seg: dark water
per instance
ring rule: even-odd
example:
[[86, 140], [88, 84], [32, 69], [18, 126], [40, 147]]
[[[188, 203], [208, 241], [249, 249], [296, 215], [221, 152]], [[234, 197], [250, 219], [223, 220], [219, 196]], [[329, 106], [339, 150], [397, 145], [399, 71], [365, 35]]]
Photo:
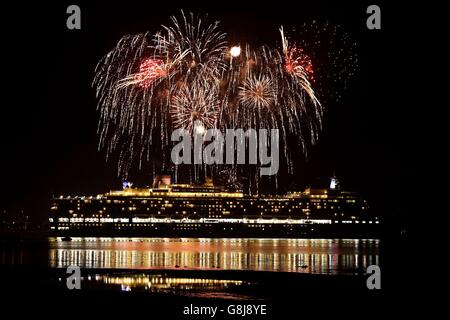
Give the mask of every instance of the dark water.
[[343, 239], [336, 240], [330, 239], [223, 239], [199, 238], [75, 238], [71, 241], [63, 241], [52, 237], [49, 241], [49, 266], [53, 268], [64, 268], [70, 265], [77, 265], [83, 268], [96, 269], [167, 269], [210, 270], [214, 269], [310, 273], [315, 274], [361, 274], [365, 272], [367, 266], [373, 264], [379, 264], [379, 240]]

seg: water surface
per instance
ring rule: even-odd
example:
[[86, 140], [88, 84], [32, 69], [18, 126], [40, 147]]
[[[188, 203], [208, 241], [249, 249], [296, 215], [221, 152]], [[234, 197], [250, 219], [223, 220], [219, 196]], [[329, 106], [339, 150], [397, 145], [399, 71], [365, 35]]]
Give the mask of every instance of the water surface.
[[98, 269], [129, 269], [138, 270], [142, 269], [231, 270], [290, 272], [318, 274], [363, 274], [369, 264], [379, 264], [379, 239], [250, 239], [238, 238], [234, 239], [192, 238], [75, 238], [71, 241], [63, 241], [59, 238], [49, 238], [49, 266], [53, 268], [65, 268], [70, 265], [77, 265], [83, 268]]

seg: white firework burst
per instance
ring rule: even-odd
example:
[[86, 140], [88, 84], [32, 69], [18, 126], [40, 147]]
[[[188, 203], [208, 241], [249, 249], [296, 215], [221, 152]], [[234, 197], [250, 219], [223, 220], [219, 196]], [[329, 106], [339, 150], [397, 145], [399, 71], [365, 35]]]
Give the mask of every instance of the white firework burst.
[[174, 95], [171, 102], [170, 112], [174, 128], [181, 128], [187, 130], [192, 134], [194, 130], [203, 131], [206, 129], [215, 128], [219, 113], [220, 102], [218, 98], [218, 90], [213, 86], [211, 86], [206, 83], [201, 83], [197, 81], [190, 85], [184, 84], [181, 87]]
[[239, 88], [239, 100], [241, 104], [247, 107], [264, 108], [268, 108], [274, 104], [276, 100], [277, 93], [274, 87], [273, 81], [268, 75], [258, 74], [259, 75], [252, 74], [244, 80], [243, 84]]

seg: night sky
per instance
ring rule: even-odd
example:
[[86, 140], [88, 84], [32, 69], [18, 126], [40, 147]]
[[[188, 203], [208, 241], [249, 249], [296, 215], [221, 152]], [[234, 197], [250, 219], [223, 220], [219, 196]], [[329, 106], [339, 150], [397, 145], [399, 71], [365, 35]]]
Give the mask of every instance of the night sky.
[[[253, 4], [226, 1], [214, 3], [215, 9], [204, 5], [180, 4], [174, 2], [126, 1], [119, 3], [104, 2], [95, 4], [77, 1], [55, 4], [18, 4], [4, 8], [2, 47], [7, 56], [3, 59], [4, 79], [1, 125], [1, 165], [3, 178], [0, 209], [23, 209], [37, 221], [45, 220], [51, 194], [95, 194], [120, 187], [120, 180], [116, 174], [116, 164], [105, 160], [105, 153], [97, 150], [98, 138], [96, 134], [98, 115], [94, 90], [91, 86], [96, 62], [112, 48], [124, 34], [159, 30], [160, 23], [167, 23], [170, 15], [179, 14], [180, 10], [208, 13], [211, 18], [223, 21], [223, 29], [234, 40], [258, 45], [264, 42], [276, 44], [279, 26], [298, 26], [313, 19], [326, 20], [340, 25], [351, 34], [359, 44], [359, 72], [340, 101], [326, 104], [324, 128], [318, 144], [310, 150], [308, 162], [294, 178], [301, 185], [323, 182], [335, 171], [345, 189], [360, 191], [368, 197], [374, 207], [387, 217], [404, 213], [405, 208], [392, 199], [406, 195], [405, 186], [411, 186], [415, 175], [413, 163], [407, 160], [409, 152], [416, 143], [409, 117], [405, 116], [406, 100], [396, 87], [402, 80], [405, 58], [400, 49], [409, 36], [400, 19], [399, 10], [379, 2], [366, 1], [352, 4], [348, 3], [295, 1], [292, 5], [285, 1], [275, 2], [271, 5]], [[382, 12], [382, 30], [368, 30], [366, 26], [366, 7], [374, 3], [379, 4]], [[67, 30], [65, 9], [71, 4], [81, 5], [81, 30]]]

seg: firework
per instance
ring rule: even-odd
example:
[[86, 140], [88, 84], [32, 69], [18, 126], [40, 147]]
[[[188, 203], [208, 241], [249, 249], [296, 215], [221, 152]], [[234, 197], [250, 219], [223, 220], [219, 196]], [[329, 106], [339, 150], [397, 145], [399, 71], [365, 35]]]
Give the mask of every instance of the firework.
[[186, 130], [192, 134], [195, 128], [197, 132], [207, 129], [215, 128], [218, 115], [220, 102], [217, 97], [217, 89], [213, 86], [209, 86], [199, 82], [195, 82], [189, 85], [184, 85], [173, 95], [170, 112], [172, 116], [173, 124], [176, 129], [181, 128]]
[[133, 85], [139, 85], [145, 89], [149, 87], [156, 80], [167, 76], [169, 68], [165, 65], [164, 61], [160, 59], [156, 59], [148, 58], [143, 61], [140, 65], [138, 73], [131, 75], [120, 80], [118, 85], [118, 89]]
[[257, 75], [257, 76], [253, 74], [246, 79], [245, 80], [240, 88], [239, 95], [240, 103], [245, 106], [261, 108], [265, 107], [267, 108], [271, 106], [275, 101], [276, 96], [276, 92], [274, 88], [273, 82], [269, 76], [265, 75]]
[[[191, 94], [192, 100], [194, 92], [183, 89], [193, 82], [197, 82], [195, 97], [200, 97], [200, 87], [210, 87], [212, 82], [216, 87], [226, 66], [224, 55], [227, 48], [224, 34], [218, 28], [218, 22], [208, 24], [193, 14], [186, 16], [183, 12], [180, 21], [172, 16], [172, 26], [162, 26], [162, 30], [154, 35], [148, 33], [124, 36], [112, 50], [98, 63], [93, 83], [96, 89], [101, 114], [99, 122], [100, 148], [106, 148], [107, 157], [118, 154], [118, 175], [126, 176], [133, 163], [137, 160], [141, 163], [159, 147], [163, 154], [168, 145], [172, 121], [178, 126], [181, 118], [172, 113], [174, 118], [170, 120], [170, 111], [178, 106], [180, 110], [188, 110], [181, 107], [183, 100]], [[162, 139], [153, 139], [158, 135]]]
[[[309, 82], [314, 82], [314, 71], [310, 57], [303, 52], [303, 49], [299, 49], [294, 47], [286, 49], [285, 56], [285, 62], [284, 67], [286, 72], [300, 79], [304, 82], [308, 81]], [[311, 92], [311, 90], [308, 91]]]
[[231, 46], [230, 53], [231, 57], [234, 57], [235, 58], [239, 56], [241, 52], [241, 50], [240, 46], [233, 46], [232, 48]]
[[280, 28], [280, 31], [282, 39], [282, 48], [284, 56], [284, 67], [287, 73], [294, 75], [301, 78], [308, 78], [313, 81], [313, 74], [314, 72], [311, 60], [307, 54], [305, 54], [303, 48], [289, 47], [287, 38], [285, 37], [283, 28]]
[[341, 100], [342, 94], [349, 86], [357, 72], [359, 63], [357, 54], [358, 44], [352, 38], [340, 25], [332, 24], [329, 21], [316, 19], [311, 22], [306, 22], [299, 26], [298, 32], [296, 32], [296, 41], [297, 47], [302, 49], [304, 54], [307, 53], [308, 59], [312, 60], [314, 64], [314, 72], [312, 80], [314, 84], [315, 91], [321, 98], [322, 104], [330, 104]]
[[196, 79], [200, 81], [219, 81], [222, 74], [226, 69], [226, 64], [224, 60], [225, 52], [227, 48], [226, 34], [220, 31], [218, 21], [208, 24], [202, 18], [191, 13], [187, 17], [182, 11], [182, 17], [180, 21], [175, 17], [172, 17], [172, 26], [163, 26], [164, 31], [156, 34], [154, 40], [154, 49], [160, 56], [170, 60], [171, 56], [182, 56], [183, 58], [178, 66], [178, 70], [185, 81]]
[[[301, 149], [306, 153], [306, 147], [308, 143], [314, 144], [321, 128], [322, 114], [322, 107], [311, 84], [307, 67], [313, 68], [311, 64], [303, 65], [301, 59], [292, 60], [294, 48], [289, 46], [282, 30], [280, 28], [283, 45], [281, 49], [264, 46], [253, 50], [248, 46], [245, 51], [241, 53], [240, 59], [232, 64], [228, 82], [232, 88], [228, 88], [228, 100], [227, 111], [234, 113], [230, 116], [235, 127], [244, 128], [269, 129], [280, 129], [281, 148], [284, 152], [284, 158], [289, 172], [293, 173], [293, 156], [298, 153], [298, 149], [293, 146], [289, 146], [289, 136], [296, 136], [296, 140]], [[296, 66], [292, 70], [287, 66]], [[233, 107], [233, 101], [237, 101]]]
[[[182, 12], [180, 20], [171, 16], [171, 25], [162, 26], [161, 30], [153, 35], [149, 33], [124, 36], [113, 49], [98, 64], [94, 81], [101, 114], [99, 124], [100, 148], [106, 148], [107, 155], [118, 154], [119, 175], [126, 176], [135, 161], [144, 162], [158, 154], [164, 166], [166, 162], [165, 154], [170, 153], [170, 134], [172, 130], [182, 128], [192, 133], [212, 128], [223, 130], [228, 128], [279, 129], [288, 171], [292, 172], [292, 154], [298, 153], [295, 148], [288, 148], [289, 136], [294, 136], [304, 152], [308, 144], [314, 144], [321, 128], [323, 109], [312, 83], [316, 84], [316, 70], [310, 55], [305, 46], [290, 43], [280, 27], [282, 48], [274, 48], [266, 45], [255, 49], [249, 45], [227, 46], [226, 35], [219, 28], [219, 21], [209, 23], [206, 18]], [[230, 169], [236, 174], [235, 167]]]
[[280, 30], [282, 41], [283, 63], [284, 70], [293, 77], [295, 82], [300, 86], [303, 91], [307, 93], [312, 102], [316, 107], [321, 105], [316, 96], [315, 92], [310, 83], [313, 79], [313, 73], [314, 73], [311, 60], [308, 55], [304, 53], [302, 48], [298, 48], [294, 46], [290, 47], [287, 38], [285, 37], [283, 28], [281, 26]]

